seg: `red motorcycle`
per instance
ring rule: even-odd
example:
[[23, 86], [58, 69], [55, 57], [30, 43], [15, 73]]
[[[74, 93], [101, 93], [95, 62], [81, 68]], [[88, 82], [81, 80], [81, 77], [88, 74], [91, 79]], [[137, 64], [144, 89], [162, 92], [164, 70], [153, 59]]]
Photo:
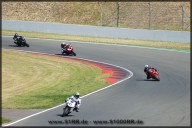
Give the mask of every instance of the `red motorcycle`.
[[69, 55], [73, 55], [76, 56], [76, 53], [72, 50], [74, 50], [71, 44], [65, 47], [67, 48], [65, 49], [62, 48], [61, 52], [63, 56], [63, 54]]
[[149, 74], [150, 78], [152, 78], [158, 81], [160, 81], [160, 79], [158, 71], [156, 69], [152, 68], [153, 69], [149, 69], [147, 73]]

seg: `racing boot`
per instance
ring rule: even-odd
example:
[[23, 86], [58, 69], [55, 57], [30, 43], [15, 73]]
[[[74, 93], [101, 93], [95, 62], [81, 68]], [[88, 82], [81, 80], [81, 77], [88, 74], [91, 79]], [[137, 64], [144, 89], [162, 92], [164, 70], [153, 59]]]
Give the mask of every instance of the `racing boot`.
[[72, 110], [78, 112], [79, 112], [79, 108], [76, 107]]
[[17, 46], [18, 44], [16, 40], [15, 39], [14, 42]]

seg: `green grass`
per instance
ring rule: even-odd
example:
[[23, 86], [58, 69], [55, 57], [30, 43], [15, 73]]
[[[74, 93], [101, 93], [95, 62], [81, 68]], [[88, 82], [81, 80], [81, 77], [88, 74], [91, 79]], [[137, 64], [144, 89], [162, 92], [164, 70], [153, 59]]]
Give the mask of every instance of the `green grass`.
[[7, 118], [2, 117], [1, 120], [1, 124], [7, 123], [11, 122], [11, 120]]
[[32, 32], [14, 31], [7, 30], [3, 30], [2, 33], [2, 35], [6, 35], [13, 36], [16, 32], [25, 37], [43, 38], [44, 39], [59, 39], [76, 41], [93, 42], [101, 43], [118, 44], [122, 44], [136, 46], [142, 46], [158, 48], [174, 49], [179, 50], [190, 50], [190, 43], [186, 43], [172, 42], [165, 42], [155, 41], [137, 40], [122, 39], [116, 38], [110, 38], [94, 37], [82, 36], [68, 35], [50, 34]]
[[11, 109], [32, 109], [49, 108], [55, 106], [64, 102], [66, 98], [72, 95], [77, 91], [82, 95], [86, 94], [104, 87], [110, 84], [103, 78], [109, 77], [109, 74], [102, 74], [102, 70], [100, 68], [82, 63], [82, 62], [73, 61], [66, 58], [57, 57], [53, 57], [28, 53], [15, 51], [2, 50], [2, 108]]

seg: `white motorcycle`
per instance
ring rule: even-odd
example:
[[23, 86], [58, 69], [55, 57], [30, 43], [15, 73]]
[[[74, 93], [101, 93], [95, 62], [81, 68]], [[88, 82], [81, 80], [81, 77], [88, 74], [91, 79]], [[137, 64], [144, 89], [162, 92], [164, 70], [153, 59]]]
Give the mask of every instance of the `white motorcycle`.
[[64, 107], [63, 110], [63, 116], [67, 116], [68, 114], [72, 112], [72, 111], [75, 107], [76, 105], [76, 101], [72, 100], [74, 99], [69, 99], [66, 103], [65, 109]]

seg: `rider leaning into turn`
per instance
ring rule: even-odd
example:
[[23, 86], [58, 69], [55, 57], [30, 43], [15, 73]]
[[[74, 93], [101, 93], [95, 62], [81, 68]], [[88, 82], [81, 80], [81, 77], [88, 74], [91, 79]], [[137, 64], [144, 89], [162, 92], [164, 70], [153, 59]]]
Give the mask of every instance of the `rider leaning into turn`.
[[66, 51], [66, 50], [69, 45], [64, 42], [62, 43], [61, 44], [61, 49], [65, 51]]
[[14, 42], [18, 42], [17, 41], [20, 37], [16, 32], [13, 38]]
[[64, 107], [66, 105], [66, 101], [70, 100], [68, 99], [72, 99], [76, 102], [75, 109], [74, 107], [73, 111], [76, 110], [74, 111], [79, 112], [79, 108], [81, 104], [81, 100], [80, 95], [77, 91], [74, 95], [66, 99], [65, 102]]
[[149, 69], [155, 69], [157, 71], [155, 68], [151, 67], [150, 67], [147, 65], [145, 65], [144, 70], [145, 74], [146, 72], [147, 78], [148, 79], [150, 79]]

